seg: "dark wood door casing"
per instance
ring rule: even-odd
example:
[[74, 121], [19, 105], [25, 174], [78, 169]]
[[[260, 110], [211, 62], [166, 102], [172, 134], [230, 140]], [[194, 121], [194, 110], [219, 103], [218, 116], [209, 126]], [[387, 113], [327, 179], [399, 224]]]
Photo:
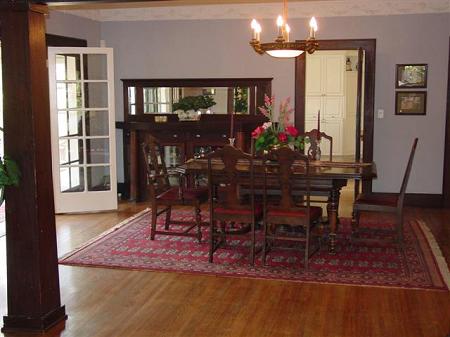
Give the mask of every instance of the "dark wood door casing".
[[444, 157], [443, 180], [443, 206], [450, 209], [450, 36], [449, 38], [449, 57], [448, 74], [447, 95], [447, 99], [446, 122], [446, 127], [445, 144]]
[[[374, 119], [375, 76], [376, 39], [350, 39], [346, 40], [320, 40], [318, 50], [357, 50], [360, 48], [365, 51], [364, 98], [364, 102], [363, 158], [364, 162], [373, 162], [373, 156]], [[306, 99], [305, 95], [306, 73], [306, 56], [305, 53], [296, 58], [295, 65], [295, 125], [302, 134], [304, 132], [305, 114], [305, 105]], [[372, 181], [363, 181], [363, 192], [372, 192]]]

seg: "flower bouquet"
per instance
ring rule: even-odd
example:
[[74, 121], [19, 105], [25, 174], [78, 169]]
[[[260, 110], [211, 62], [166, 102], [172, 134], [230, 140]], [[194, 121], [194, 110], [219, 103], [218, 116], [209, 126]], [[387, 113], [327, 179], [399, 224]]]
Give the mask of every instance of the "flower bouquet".
[[290, 98], [288, 98], [284, 101], [281, 102], [278, 115], [276, 116], [274, 111], [275, 97], [270, 97], [265, 94], [265, 104], [263, 107], [259, 107], [259, 111], [270, 120], [269, 121], [258, 127], [252, 132], [252, 137], [255, 141], [255, 151], [258, 153], [282, 146], [289, 146], [295, 150], [304, 150], [305, 138], [299, 135], [298, 131], [290, 122], [290, 117], [295, 109], [290, 108]]

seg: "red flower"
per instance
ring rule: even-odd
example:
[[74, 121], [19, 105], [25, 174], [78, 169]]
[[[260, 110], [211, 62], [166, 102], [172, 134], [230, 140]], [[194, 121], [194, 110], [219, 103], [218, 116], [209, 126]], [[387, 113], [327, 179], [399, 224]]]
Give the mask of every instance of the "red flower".
[[265, 130], [262, 126], [257, 127], [252, 133], [251, 136], [255, 139], [259, 137]]
[[278, 140], [281, 142], [285, 142], [287, 141], [287, 137], [286, 133], [279, 133], [278, 136]]
[[294, 126], [290, 125], [285, 128], [285, 130], [289, 135], [293, 137], [297, 137], [299, 132], [298, 131]]

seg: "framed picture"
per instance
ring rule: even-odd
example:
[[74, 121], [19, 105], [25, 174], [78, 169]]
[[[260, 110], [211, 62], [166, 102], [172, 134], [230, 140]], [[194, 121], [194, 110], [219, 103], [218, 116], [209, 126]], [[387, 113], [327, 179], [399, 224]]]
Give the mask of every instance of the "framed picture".
[[396, 88], [427, 88], [427, 78], [428, 64], [396, 64]]
[[426, 115], [426, 103], [427, 91], [396, 91], [396, 100], [395, 115]]

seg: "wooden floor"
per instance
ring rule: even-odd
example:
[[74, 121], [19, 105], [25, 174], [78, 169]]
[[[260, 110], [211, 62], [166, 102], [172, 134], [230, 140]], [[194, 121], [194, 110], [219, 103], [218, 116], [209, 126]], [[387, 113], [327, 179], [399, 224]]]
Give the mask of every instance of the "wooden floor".
[[[69, 317], [65, 325], [52, 330], [44, 336], [85, 337], [128, 337], [223, 336], [238, 337], [263, 336], [362, 337], [376, 336], [385, 337], [446, 337], [450, 332], [450, 297], [448, 292], [367, 287], [328, 285], [190, 275], [171, 273], [115, 270], [109, 269], [60, 266], [61, 296]], [[146, 205], [121, 204], [119, 211], [99, 214], [57, 216], [58, 254], [63, 255], [138, 211], [142, 210]], [[407, 217], [423, 218], [429, 223], [449, 262], [450, 258], [450, 210], [407, 209]], [[4, 237], [0, 241], [0, 283], [0, 314], [6, 314], [5, 268]], [[342, 213], [348, 213], [350, 209], [343, 207]]]

